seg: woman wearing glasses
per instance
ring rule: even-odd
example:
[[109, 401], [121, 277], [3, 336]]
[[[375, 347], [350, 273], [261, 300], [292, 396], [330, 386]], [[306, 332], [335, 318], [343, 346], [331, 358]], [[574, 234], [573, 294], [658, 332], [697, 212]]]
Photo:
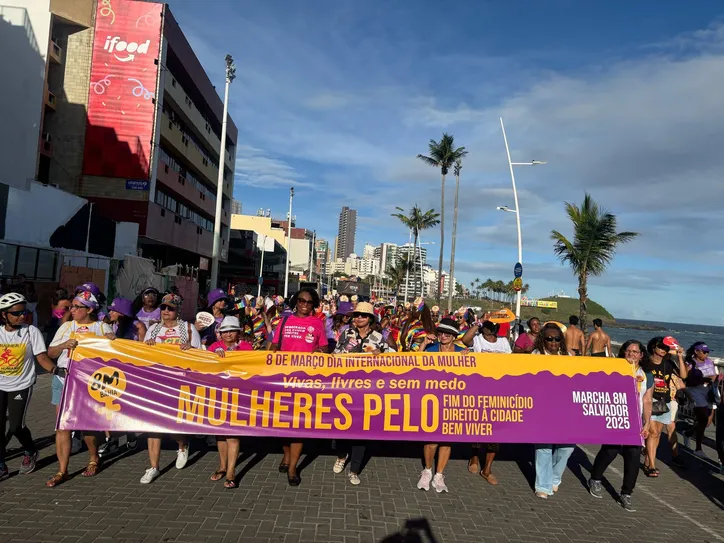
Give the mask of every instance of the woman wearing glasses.
[[[499, 325], [485, 319], [479, 326], [475, 326], [468, 330], [462, 338], [462, 342], [467, 346], [472, 346], [474, 352], [487, 353], [512, 354], [510, 344], [506, 337], [498, 337]], [[492, 465], [496, 455], [500, 448], [500, 443], [473, 443], [471, 456], [468, 467], [469, 473], [478, 474], [487, 482], [492, 485], [498, 485], [498, 480], [492, 472]], [[484, 466], [481, 471], [479, 461], [481, 449], [485, 448]], [[489, 317], [485, 314], [484, 318]]]
[[[328, 344], [324, 325], [321, 320], [314, 316], [314, 311], [320, 304], [320, 299], [316, 291], [310, 288], [303, 288], [292, 296], [289, 303], [294, 313], [284, 316], [276, 329], [270, 351], [311, 353], [327, 351]], [[294, 442], [288, 445], [283, 445], [283, 458], [279, 468], [279, 473], [287, 473], [289, 486], [299, 486], [301, 479], [297, 473], [297, 465], [303, 449], [303, 442]]]
[[[179, 345], [181, 350], [187, 350], [193, 348], [201, 348], [201, 343], [199, 333], [193, 325], [179, 318], [178, 313], [182, 301], [179, 295], [170, 293], [164, 296], [159, 306], [161, 321], [148, 329], [145, 343], [151, 346], [158, 344], [170, 344]], [[140, 481], [143, 484], [151, 484], [160, 474], [160, 460], [162, 436], [158, 434], [148, 434], [148, 450], [151, 467], [147, 469]], [[176, 469], [183, 469], [187, 464], [189, 453], [189, 446], [187, 437], [183, 437], [177, 440], [178, 446]]]
[[[55, 365], [48, 356], [46, 346], [41, 333], [36, 326], [25, 324], [27, 300], [21, 293], [9, 293], [0, 297], [0, 342], [4, 348], [0, 366], [0, 432], [0, 481], [9, 477], [9, 471], [5, 461], [6, 446], [9, 438], [14, 435], [25, 451], [19, 473], [28, 474], [35, 470], [39, 452], [33, 441], [31, 433], [25, 422], [27, 407], [32, 395], [32, 390], [36, 380], [35, 360], [49, 373], [55, 373]], [[6, 423], [8, 431], [5, 435]]]
[[[596, 498], [602, 498], [604, 494], [604, 488], [602, 482], [603, 474], [620, 451], [623, 457], [624, 465], [623, 483], [619, 500], [622, 507], [631, 513], [635, 511], [630, 498], [636, 484], [639, 467], [639, 458], [641, 451], [641, 446], [635, 445], [603, 445], [595, 458], [589, 482], [589, 493]], [[646, 358], [646, 350], [642, 343], [635, 340], [629, 340], [620, 347], [618, 357], [626, 359], [631, 365], [636, 382], [639, 404], [639, 410], [642, 415], [642, 430], [641, 434], [644, 439], [648, 436], [652, 407], [654, 379], [652, 374], [644, 370], [642, 366]]]
[[[536, 444], [535, 449], [535, 469], [536, 473], [535, 486], [535, 495], [540, 498], [546, 499], [557, 491], [561, 483], [562, 476], [567, 464], [568, 459], [574, 450], [574, 445], [546, 444]], [[536, 338], [532, 354], [560, 356], [568, 356], [568, 351], [563, 333], [557, 325], [552, 323], [546, 323]]]
[[[57, 368], [51, 383], [52, 403], [58, 411], [70, 357], [70, 353], [77, 345], [79, 339], [85, 336], [105, 336], [111, 339], [116, 339], [109, 325], [96, 319], [100, 304], [89, 286], [87, 290], [78, 290], [70, 309], [72, 320], [65, 323], [58, 329], [48, 349], [48, 356], [57, 360]], [[59, 464], [59, 471], [47, 481], [46, 486], [54, 487], [68, 480], [68, 467], [71, 450], [71, 431], [59, 430], [56, 434], [56, 453]], [[96, 475], [100, 468], [100, 459], [98, 452], [96, 436], [92, 434], [83, 436], [89, 452], [89, 461], [86, 468], [83, 472], [83, 477], [91, 477]]]
[[[428, 491], [431, 485], [437, 493], [448, 492], [448, 488], [445, 483], [444, 470], [451, 454], [451, 444], [425, 443], [423, 451], [425, 467], [422, 471], [416, 488]], [[460, 332], [457, 322], [450, 318], [442, 318], [437, 328], [437, 342], [434, 336], [426, 335], [423, 340], [424, 352], [430, 352], [451, 353], [468, 351], [463, 347], [454, 343]], [[437, 450], [438, 458], [437, 468], [434, 477], [432, 470]]]
[[[342, 333], [333, 352], [338, 353], [367, 353], [378, 354], [392, 350], [388, 345], [382, 333], [371, 329], [376, 319], [372, 304], [365, 302], [359, 302], [351, 315], [351, 326]], [[349, 480], [352, 485], [360, 485], [359, 475], [365, 452], [365, 445], [361, 442], [341, 440], [337, 440], [338, 457], [333, 467], [333, 472], [339, 474], [344, 470], [347, 459], [350, 457]]]

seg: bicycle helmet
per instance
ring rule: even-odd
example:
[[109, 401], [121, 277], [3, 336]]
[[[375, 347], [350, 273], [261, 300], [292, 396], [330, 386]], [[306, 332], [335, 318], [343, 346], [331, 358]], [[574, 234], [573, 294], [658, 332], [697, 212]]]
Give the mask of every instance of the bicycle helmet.
[[8, 309], [13, 306], [17, 304], [27, 304], [27, 299], [21, 294], [12, 292], [4, 295], [0, 298], [0, 311]]

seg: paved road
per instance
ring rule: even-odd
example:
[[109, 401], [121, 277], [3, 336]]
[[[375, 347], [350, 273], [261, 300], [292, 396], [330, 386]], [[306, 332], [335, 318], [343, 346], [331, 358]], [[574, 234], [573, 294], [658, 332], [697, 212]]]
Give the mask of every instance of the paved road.
[[420, 469], [420, 445], [395, 443], [377, 444], [362, 476], [362, 486], [352, 487], [343, 475], [332, 474], [333, 452], [322, 442], [304, 462], [301, 487], [291, 489], [276, 468], [280, 458], [276, 444], [252, 439], [243, 446], [240, 488], [230, 491], [208, 480], [218, 461], [215, 450], [207, 450], [203, 441], [194, 441], [189, 465], [180, 472], [174, 468], [175, 452], [169, 449], [161, 457], [168, 467], [152, 486], [138, 483], [148, 463], [145, 449], [116, 458], [96, 477], [88, 480], [79, 475], [87, 458], [85, 451], [71, 458], [71, 471], [76, 476], [56, 489], [45, 489], [43, 481], [57, 471], [53, 441], [53, 420], [48, 376], [40, 376], [27, 421], [42, 449], [39, 471], [26, 477], [17, 475], [21, 454], [13, 440], [10, 452], [11, 479], [0, 483], [0, 541], [212, 542], [217, 541], [265, 542], [326, 542], [343, 543], [404, 541], [398, 535], [409, 520], [426, 519], [437, 542], [667, 542], [724, 542], [724, 478], [689, 455], [687, 470], [671, 470], [664, 462], [659, 480], [640, 478], [634, 497], [637, 513], [626, 513], [613, 498], [621, 483], [621, 461], [617, 460], [609, 471], [611, 496], [599, 501], [591, 497], [584, 486], [596, 448], [584, 446], [573, 454], [559, 494], [546, 501], [535, 498], [532, 491], [531, 447], [505, 447], [494, 467], [501, 484], [495, 488], [466, 471], [465, 447], [460, 447], [447, 469], [448, 495], [415, 489]]

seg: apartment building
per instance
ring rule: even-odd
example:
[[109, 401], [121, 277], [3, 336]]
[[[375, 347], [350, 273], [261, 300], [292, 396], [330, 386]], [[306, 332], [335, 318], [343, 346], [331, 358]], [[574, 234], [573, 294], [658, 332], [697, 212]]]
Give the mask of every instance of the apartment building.
[[167, 4], [132, 0], [97, 2], [93, 0], [50, 0], [51, 17], [38, 154], [37, 179], [90, 200], [95, 212], [112, 221], [137, 223], [139, 229], [138, 252], [164, 266], [178, 263], [205, 268], [212, 253], [218, 172], [223, 170], [222, 231], [221, 260], [227, 259], [236, 144], [238, 129], [229, 117], [227, 129], [225, 164], [219, 165], [223, 103]]

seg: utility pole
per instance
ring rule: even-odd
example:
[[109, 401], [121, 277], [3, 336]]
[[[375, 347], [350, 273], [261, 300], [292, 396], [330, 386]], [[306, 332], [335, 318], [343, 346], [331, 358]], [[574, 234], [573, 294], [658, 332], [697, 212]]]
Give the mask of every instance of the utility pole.
[[286, 266], [284, 288], [284, 297], [287, 298], [288, 296], [288, 285], [290, 265], [291, 234], [292, 214], [292, 206], [294, 194], [294, 188], [290, 187], [289, 209], [288, 222], [287, 241], [286, 248], [287, 252], [286, 259]]
[[216, 206], [214, 224], [211, 274], [210, 283], [210, 290], [216, 289], [218, 285], [219, 264], [221, 241], [221, 220], [225, 165], [226, 138], [227, 126], [229, 88], [231, 83], [235, 78], [235, 67], [232, 56], [227, 54], [225, 58], [226, 66], [226, 73], [223, 114], [220, 151], [219, 170], [217, 181]]

